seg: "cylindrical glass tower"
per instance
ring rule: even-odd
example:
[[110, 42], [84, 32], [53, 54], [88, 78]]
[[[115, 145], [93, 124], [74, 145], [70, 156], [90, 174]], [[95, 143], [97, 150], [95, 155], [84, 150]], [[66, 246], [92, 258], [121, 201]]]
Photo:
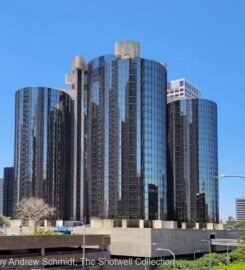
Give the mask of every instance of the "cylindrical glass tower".
[[168, 177], [169, 202], [168, 206], [169, 218], [181, 222], [219, 222], [218, 197], [218, 182], [217, 177], [218, 173], [217, 132], [217, 105], [212, 101], [201, 99], [182, 99], [168, 104]]
[[[158, 219], [167, 219], [167, 211], [166, 146], [166, 86], [167, 82], [165, 66], [157, 62], [141, 58], [137, 56], [131, 57], [127, 55], [123, 58], [112, 56], [99, 57], [91, 61], [88, 66], [88, 136], [89, 140], [88, 149], [88, 179], [90, 194], [90, 217], [109, 218]], [[137, 52], [133, 47], [129, 47], [129, 52]], [[128, 53], [126, 48], [123, 53]]]
[[66, 93], [55, 89], [42, 87], [34, 88], [22, 88], [16, 92], [15, 107], [15, 151], [14, 164], [15, 170], [14, 193], [15, 204], [24, 198], [33, 197], [43, 198], [46, 203], [53, 207], [57, 207], [57, 218], [70, 218], [70, 197], [71, 192], [70, 187], [70, 153], [71, 131], [71, 97]]

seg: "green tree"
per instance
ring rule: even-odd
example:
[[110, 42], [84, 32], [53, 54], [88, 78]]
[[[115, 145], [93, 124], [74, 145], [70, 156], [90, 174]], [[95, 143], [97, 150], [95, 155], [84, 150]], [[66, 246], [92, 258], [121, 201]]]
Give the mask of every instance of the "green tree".
[[226, 228], [230, 229], [234, 229], [236, 227], [236, 223], [235, 219], [231, 216], [229, 216], [227, 221], [226, 222]]
[[237, 229], [241, 230], [242, 232], [241, 239], [244, 240], [245, 240], [245, 220], [243, 220], [238, 222], [237, 223]]
[[6, 217], [2, 215], [0, 215], [0, 226], [3, 226], [5, 223], [6, 226], [10, 226], [10, 218]]

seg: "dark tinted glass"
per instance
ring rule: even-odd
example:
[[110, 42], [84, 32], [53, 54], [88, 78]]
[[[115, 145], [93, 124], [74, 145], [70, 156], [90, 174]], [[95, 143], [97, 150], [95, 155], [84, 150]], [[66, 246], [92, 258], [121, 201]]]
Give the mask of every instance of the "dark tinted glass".
[[70, 184], [69, 180], [70, 174], [70, 152], [71, 130], [71, 100], [68, 94], [54, 89], [41, 87], [39, 88], [25, 88], [16, 92], [15, 136], [15, 172], [14, 193], [15, 203], [20, 201], [23, 198], [27, 198], [33, 196], [42, 198], [51, 206], [57, 208], [57, 218], [69, 218], [70, 200]]
[[173, 102], [168, 104], [168, 149], [169, 195], [169, 218], [182, 222], [219, 222], [218, 205], [218, 182], [216, 177], [218, 173], [217, 144], [217, 107], [215, 103], [207, 100], [199, 99], [187, 99]]
[[163, 219], [167, 216], [166, 183], [166, 71], [165, 67], [156, 62], [139, 58], [131, 59], [116, 59], [112, 56], [98, 57], [89, 63], [88, 74], [89, 111], [88, 115], [89, 145], [88, 155], [89, 159], [88, 165], [90, 190], [90, 217], [113, 218], [130, 218]]

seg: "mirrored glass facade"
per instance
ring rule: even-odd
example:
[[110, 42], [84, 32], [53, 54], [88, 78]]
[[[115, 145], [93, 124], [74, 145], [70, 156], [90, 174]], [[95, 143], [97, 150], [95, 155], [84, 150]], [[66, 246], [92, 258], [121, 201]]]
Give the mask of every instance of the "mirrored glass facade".
[[168, 172], [169, 212], [169, 219], [181, 222], [219, 222], [218, 197], [218, 181], [216, 177], [218, 173], [217, 134], [217, 105], [212, 101], [201, 99], [185, 99], [168, 103]]
[[5, 168], [4, 169], [3, 189], [3, 215], [8, 217], [12, 217], [13, 215], [13, 191], [14, 173], [14, 168], [12, 167], [7, 167]]
[[87, 126], [88, 138], [87, 160], [89, 191], [89, 205], [90, 217], [108, 218], [167, 219], [167, 211], [166, 146], [166, 124], [166, 68], [158, 62], [144, 59], [138, 57], [134, 58], [122, 59], [110, 55], [97, 58], [88, 63], [88, 122]]
[[70, 181], [70, 170], [71, 114], [71, 100], [69, 95], [61, 91], [54, 89], [41, 87], [39, 88], [23, 88], [16, 92], [15, 133], [15, 157], [14, 164], [15, 170], [14, 193], [15, 204], [21, 200], [32, 196], [42, 198], [51, 206], [57, 208], [57, 218], [70, 218], [70, 196], [71, 192]]

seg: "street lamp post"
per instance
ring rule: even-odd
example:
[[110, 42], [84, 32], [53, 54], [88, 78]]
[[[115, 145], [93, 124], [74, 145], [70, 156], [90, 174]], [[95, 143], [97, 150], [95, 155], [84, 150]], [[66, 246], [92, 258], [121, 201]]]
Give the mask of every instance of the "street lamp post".
[[84, 270], [85, 268], [85, 226], [84, 222], [80, 221], [81, 225], [82, 223], [83, 229], [83, 258], [82, 269]]
[[145, 262], [144, 269], [147, 270], [147, 257], [145, 257]]
[[[107, 238], [111, 238], [107, 235], [104, 235], [102, 238], [102, 256], [104, 259], [104, 239]], [[104, 263], [102, 267], [104, 270]]]
[[212, 265], [211, 252], [211, 244], [210, 240], [202, 239], [202, 242], [207, 242], [209, 246], [209, 250], [210, 262], [210, 268]]
[[175, 266], [175, 255], [173, 251], [169, 249], [157, 248], [156, 251], [165, 251], [171, 253], [171, 255], [172, 255], [174, 260], [173, 261], [173, 269], [175, 270], [176, 269]]
[[3, 225], [3, 230], [5, 237], [7, 234], [7, 227], [5, 223]]
[[[145, 257], [145, 265], [144, 266], [145, 270], [147, 270], [147, 268], [149, 268], [147, 264], [147, 257]], [[155, 243], [153, 243], [150, 245], [154, 246], [157, 244]], [[148, 246], [149, 245], [146, 245], [146, 250]]]
[[200, 252], [200, 250], [194, 250], [194, 267], [196, 270], [196, 252]]
[[238, 178], [245, 179], [245, 176], [241, 175], [228, 175], [222, 174], [224, 175], [219, 175], [215, 177], [219, 179], [222, 178]]
[[[102, 251], [104, 251], [104, 241], [105, 243], [104, 239], [107, 238], [111, 238], [107, 235], [104, 235], [102, 239]], [[102, 255], [103, 255], [103, 254], [102, 253]]]
[[227, 255], [226, 260], [227, 264], [229, 264], [229, 260], [228, 249], [229, 245], [228, 247], [229, 243], [227, 243], [226, 246], [227, 247], [226, 251]]
[[[238, 178], [245, 179], [245, 176], [243, 175], [227, 175], [224, 174], [216, 176], [217, 179], [224, 178]], [[227, 248], [226, 251], [227, 255], [226, 259], [228, 265], [229, 262], [228, 249], [228, 244], [226, 244]]]

